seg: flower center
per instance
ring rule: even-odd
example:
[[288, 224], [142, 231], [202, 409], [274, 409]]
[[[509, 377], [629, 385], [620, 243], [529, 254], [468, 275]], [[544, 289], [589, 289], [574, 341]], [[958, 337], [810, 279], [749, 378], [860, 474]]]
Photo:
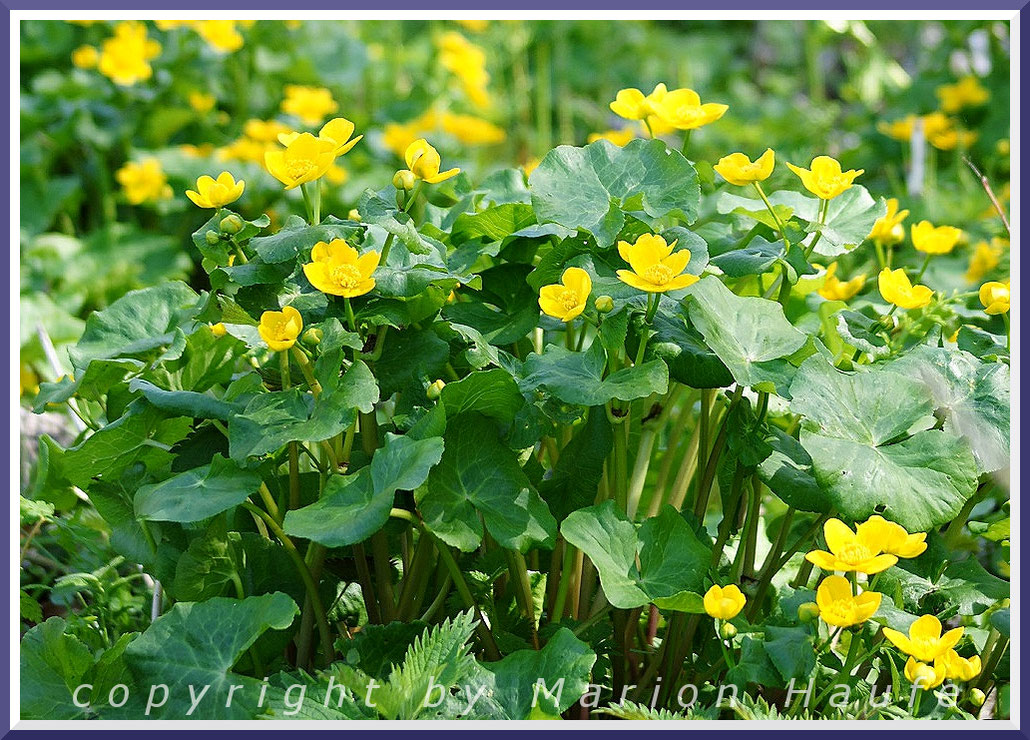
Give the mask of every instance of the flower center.
[[856, 542], [849, 544], [842, 548], [838, 556], [841, 561], [853, 564], [860, 563], [871, 558], [873, 556], [868, 547]]
[[844, 600], [834, 601], [826, 610], [834, 623], [844, 623], [853, 621], [854, 613], [853, 605], [850, 599]]
[[670, 268], [663, 264], [657, 263], [647, 268], [642, 275], [644, 279], [653, 284], [660, 285], [664, 285], [673, 279], [674, 273]]
[[578, 306], [581, 301], [577, 292], [571, 289], [564, 289], [558, 298], [558, 301], [566, 311], [570, 311]]
[[350, 289], [356, 288], [362, 277], [360, 272], [356, 266], [351, 264], [345, 264], [333, 267], [330, 272], [330, 276], [333, 282], [342, 287]]
[[299, 179], [316, 168], [315, 162], [309, 159], [291, 159], [286, 164], [287, 174], [293, 179]]

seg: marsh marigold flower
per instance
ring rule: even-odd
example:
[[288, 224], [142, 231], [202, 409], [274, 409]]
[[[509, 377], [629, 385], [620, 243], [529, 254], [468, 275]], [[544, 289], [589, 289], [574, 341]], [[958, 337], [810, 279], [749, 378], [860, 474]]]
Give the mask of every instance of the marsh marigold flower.
[[325, 293], [350, 298], [365, 295], [375, 287], [375, 280], [372, 276], [379, 264], [380, 252], [370, 251], [361, 254], [344, 240], [336, 239], [328, 243], [318, 242], [312, 249], [311, 262], [303, 266], [304, 274], [315, 288]]
[[622, 147], [626, 145], [636, 137], [636, 133], [633, 128], [627, 126], [618, 130], [607, 130], [603, 132], [589, 134], [587, 140], [588, 144], [600, 140], [606, 140], [617, 146]]
[[982, 285], [979, 291], [979, 298], [984, 308], [985, 313], [989, 315], [1006, 314], [1010, 309], [1010, 285], [1008, 280], [1004, 282], [988, 282]]
[[884, 300], [901, 308], [910, 309], [922, 308], [929, 304], [933, 295], [933, 291], [925, 285], [913, 285], [904, 270], [900, 268], [893, 270], [885, 267], [878, 276], [878, 288]]
[[236, 181], [230, 172], [224, 171], [216, 179], [206, 175], [199, 177], [196, 183], [196, 190], [187, 190], [186, 195], [193, 203], [202, 208], [220, 208], [237, 200], [244, 193], [245, 181]]
[[155, 158], [149, 157], [137, 162], [128, 162], [117, 171], [115, 176], [122, 188], [127, 200], [134, 205], [161, 200], [171, 197], [172, 192], [159, 161]]
[[76, 48], [72, 53], [71, 60], [74, 66], [83, 69], [92, 69], [97, 66], [99, 59], [99, 52], [95, 47], [88, 45], [84, 45]]
[[314, 126], [339, 109], [328, 88], [299, 85], [286, 85], [285, 90], [285, 98], [280, 106], [283, 112], [297, 117], [305, 126]]
[[302, 133], [291, 140], [290, 144], [282, 150], [272, 150], [265, 153], [265, 164], [268, 171], [285, 185], [287, 190], [294, 188], [304, 183], [313, 181], [324, 175], [333, 164], [337, 143], [333, 140], [316, 137], [309, 133]]
[[878, 515], [873, 515], [865, 522], [858, 525], [857, 530], [859, 536], [865, 537], [870, 541], [876, 543], [883, 552], [895, 555], [900, 558], [913, 558], [923, 553], [927, 547], [925, 540], [927, 535], [923, 532], [910, 534], [901, 525], [889, 521]]
[[909, 115], [902, 119], [888, 122], [881, 122], [877, 124], [877, 130], [889, 137], [902, 142], [908, 142], [911, 140], [915, 125], [918, 118], [916, 115]]
[[214, 95], [197, 90], [193, 90], [188, 95], [188, 102], [195, 111], [202, 114], [210, 112], [215, 106], [217, 101]]
[[405, 152], [405, 159], [408, 169], [413, 172], [416, 177], [432, 184], [441, 182], [455, 176], [460, 172], [460, 168], [453, 168], [440, 173], [441, 159], [437, 150], [424, 139], [418, 139], [408, 146]]
[[440, 116], [440, 126], [442, 130], [463, 144], [471, 146], [486, 146], [502, 143], [506, 138], [505, 130], [488, 121], [471, 115], [445, 113]]
[[628, 88], [619, 90], [614, 101], [610, 103], [609, 108], [617, 115], [628, 120], [639, 120], [644, 121], [657, 114], [657, 106], [668, 93], [665, 83], [658, 83], [650, 94], [645, 96], [643, 92], [635, 88]]
[[694, 90], [683, 88], [669, 91], [654, 107], [654, 111], [658, 118], [670, 126], [678, 130], [691, 130], [696, 129], [720, 119], [728, 109], [728, 105], [713, 103], [702, 104], [700, 97]]
[[687, 248], [673, 253], [676, 241], [669, 245], [661, 235], [643, 234], [633, 244], [623, 241], [618, 242], [619, 253], [623, 260], [630, 264], [631, 270], [617, 270], [617, 276], [621, 281], [635, 288], [651, 293], [659, 293], [686, 288], [699, 280], [698, 276], [684, 273], [692, 255]]
[[949, 649], [938, 661], [943, 664], [947, 678], [964, 682], [970, 680], [980, 674], [982, 667], [980, 657], [975, 655], [968, 659], [962, 657], [953, 649]]
[[863, 623], [869, 619], [879, 608], [882, 596], [879, 592], [863, 591], [856, 596], [852, 594], [852, 587], [847, 578], [837, 575], [830, 575], [821, 582], [817, 590], [816, 597], [820, 619], [832, 626], [845, 628]]
[[823, 285], [818, 291], [819, 295], [828, 300], [835, 300], [844, 301], [850, 299], [862, 289], [866, 280], [866, 275], [863, 273], [847, 281], [840, 280], [836, 275], [837, 263], [833, 262], [827, 269]]
[[286, 306], [280, 311], [266, 311], [261, 315], [258, 331], [260, 336], [273, 351], [286, 351], [294, 345], [303, 328], [303, 322], [300, 312], [291, 306]]
[[221, 53], [230, 53], [236, 51], [244, 45], [244, 39], [237, 29], [235, 20], [202, 20], [196, 22], [194, 27], [197, 32], [211, 48]]
[[831, 518], [824, 523], [824, 536], [829, 552], [814, 549], [805, 555], [807, 560], [825, 571], [853, 571], [868, 574], [878, 573], [896, 564], [898, 559], [895, 555], [882, 553], [881, 543], [875, 536], [879, 531], [859, 529], [856, 533], [839, 519]]
[[963, 635], [964, 630], [961, 626], [950, 630], [942, 635], [942, 624], [936, 616], [923, 614], [910, 625], [908, 635], [885, 626], [882, 630], [885, 637], [903, 652], [924, 663], [932, 663], [956, 645]]
[[136, 83], [150, 78], [153, 72], [149, 62], [160, 54], [162, 45], [154, 39], [148, 39], [146, 27], [138, 21], [122, 21], [115, 28], [115, 35], [105, 40], [102, 45], [98, 65], [99, 71], [120, 86], [130, 86]]
[[942, 110], [947, 113], [955, 113], [966, 107], [973, 107], [985, 104], [990, 98], [990, 93], [979, 81], [975, 76], [969, 75], [962, 78], [956, 83], [939, 86], [935, 92], [941, 103]]
[[713, 168], [719, 174], [728, 182], [733, 185], [742, 186], [766, 180], [772, 173], [775, 162], [775, 156], [773, 150], [767, 148], [764, 153], [753, 162], [744, 153], [736, 152], [722, 157]]
[[569, 267], [562, 273], [561, 283], [541, 287], [538, 302], [541, 309], [544, 313], [565, 322], [570, 322], [580, 315], [584, 310], [592, 289], [592, 282], [588, 273], [583, 269], [576, 267]]
[[999, 265], [1004, 251], [1003, 242], [995, 237], [991, 242], [981, 241], [976, 245], [964, 278], [969, 283], [980, 283], [985, 276]]
[[[354, 124], [347, 119], [338, 117], [326, 122], [319, 131], [318, 138], [331, 141], [335, 144], [332, 154], [334, 158], [346, 154], [362, 139], [363, 135], [351, 138], [355, 128]], [[289, 147], [301, 134], [294, 132], [281, 132], [276, 136], [283, 146]]]
[[935, 661], [931, 664], [923, 663], [910, 657], [906, 663], [904, 671], [907, 679], [914, 684], [918, 685], [922, 690], [930, 690], [940, 685], [946, 679], [946, 670], [941, 660]]
[[786, 164], [801, 180], [806, 189], [821, 199], [827, 200], [837, 197], [850, 188], [857, 177], [863, 174], [865, 170], [853, 170], [843, 171], [839, 162], [828, 156], [818, 156], [813, 159], [809, 169], [805, 169], [790, 163]]
[[706, 613], [714, 619], [729, 620], [737, 616], [746, 604], [746, 598], [737, 585], [731, 584], [724, 587], [713, 585], [706, 593], [703, 598], [703, 603]]
[[925, 220], [911, 226], [911, 235], [913, 244], [916, 250], [928, 254], [945, 254], [952, 251], [962, 234], [960, 229], [949, 226], [936, 226]]
[[899, 200], [890, 197], [886, 202], [887, 210], [885, 214], [875, 222], [868, 238], [886, 246], [897, 244], [904, 240], [904, 230], [902, 223], [909, 214], [908, 210], [899, 210]]

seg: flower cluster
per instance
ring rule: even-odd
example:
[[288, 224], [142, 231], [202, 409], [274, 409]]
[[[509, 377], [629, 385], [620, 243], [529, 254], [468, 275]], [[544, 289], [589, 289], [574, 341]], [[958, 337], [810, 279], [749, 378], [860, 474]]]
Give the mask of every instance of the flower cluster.
[[465, 95], [472, 104], [480, 108], [487, 108], [490, 104], [490, 97], [487, 88], [490, 76], [486, 68], [486, 55], [483, 48], [471, 42], [458, 32], [450, 31], [439, 36], [436, 41], [441, 65], [457, 78]]

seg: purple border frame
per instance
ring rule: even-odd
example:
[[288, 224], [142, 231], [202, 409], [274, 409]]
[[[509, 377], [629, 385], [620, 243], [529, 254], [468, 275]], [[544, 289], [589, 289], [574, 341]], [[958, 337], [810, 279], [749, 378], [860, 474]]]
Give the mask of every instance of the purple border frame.
[[[822, 10], [826, 6], [813, 0], [782, 0], [778, 4], [757, 0], [705, 0], [684, 5], [681, 0], [649, 0], [647, 10], [758, 10], [769, 11], [774, 4], [778, 10]], [[0, 700], [3, 704], [0, 714], [6, 718], [0, 726], [0, 738], [38, 738], [67, 740], [68, 730], [10, 730], [15, 718], [8, 716], [7, 695], [9, 691], [6, 668], [10, 659], [9, 634], [0, 639]], [[900, 0], [864, 0], [856, 15], [873, 11], [938, 11], [973, 10], [965, 0]], [[0, 45], [6, 81], [10, 75], [11, 10], [81, 10], [85, 3], [72, 0], [51, 0], [41, 7], [27, 0], [2, 0], [0, 7], [8, 11], [5, 32]], [[552, 0], [521, 0], [518, 10], [612, 10], [627, 7], [616, 0], [566, 0], [556, 3]], [[269, 0], [256, 1], [222, 0], [215, 7], [196, 0], [188, 0], [168, 4], [168, 10], [273, 10], [277, 4]], [[377, 10], [483, 10], [483, 0], [448, 0], [434, 9], [417, 0], [389, 0]], [[970, 732], [969, 728], [950, 725], [932, 729], [914, 731], [878, 725], [875, 733], [889, 737], [924, 736], [939, 739], [940, 733]], [[8, 114], [0, 124], [4, 133], [2, 186], [0, 191], [10, 203], [9, 183], [11, 126]], [[302, 732], [305, 738], [337, 736], [346, 730], [284, 730], [261, 730], [261, 737], [281, 737]], [[292, 10], [345, 10], [349, 8], [322, 0], [297, 0]], [[714, 730], [722, 738], [752, 740], [752, 731], [737, 723], [727, 722], [726, 729]], [[986, 5], [989, 10], [1018, 10], [1021, 22], [1023, 9], [1030, 0], [994, 0]], [[104, 0], [91, 6], [91, 10], [128, 10], [139, 6], [122, 0]], [[990, 732], [990, 737], [1008, 740], [1017, 738], [1030, 740], [1030, 731], [1025, 726], [1018, 730]], [[74, 730], [76, 739], [101, 740], [118, 730]], [[168, 738], [199, 732], [193, 729], [155, 729], [145, 730]], [[437, 730], [419, 730], [419, 736], [443, 740], [456, 731], [452, 728]], [[9, 571], [4, 569], [4, 591], [0, 603], [8, 615], [13, 584], [6, 582]], [[683, 730], [648, 730], [648, 736], [667, 738], [679, 737], [690, 731], [688, 727]], [[790, 739], [798, 729], [763, 731], [763, 737]], [[400, 737], [408, 731], [385, 725], [383, 730], [358, 732]], [[12, 358], [8, 357], [2, 372], [5, 390], [11, 388]], [[835, 735], [868, 735], [872, 728], [864, 727], [860, 729], [832, 729]], [[243, 738], [251, 734], [250, 730], [219, 730], [219, 737]], [[1021, 54], [1020, 77], [1030, 81], [1028, 54]], [[2, 517], [5, 532], [13, 532], [9, 506], [4, 505]], [[640, 731], [638, 725], [627, 725], [625, 730], [604, 730], [614, 736]], [[510, 734], [527, 732], [524, 728], [500, 729], [492, 727], [490, 733]], [[1030, 516], [1025, 510], [1020, 517], [1023, 532], [1030, 531]], [[6, 261], [1, 271], [8, 285], [11, 275]], [[1028, 145], [1023, 151], [1019, 166], [1030, 160]], [[1029, 665], [1025, 655], [1020, 663], [1024, 676]], [[468, 731], [484, 731], [481, 726], [470, 722]], [[1019, 122], [1021, 141], [1025, 141], [1026, 126]], [[1019, 688], [1020, 699], [1028, 699], [1030, 693]], [[16, 440], [7, 439], [7, 451]], [[1024, 196], [1020, 202], [1021, 210], [1028, 200]], [[1024, 553], [1020, 565], [1029, 560]], [[4, 426], [4, 437], [9, 436], [9, 430]], [[11, 211], [10, 221], [18, 217]]]

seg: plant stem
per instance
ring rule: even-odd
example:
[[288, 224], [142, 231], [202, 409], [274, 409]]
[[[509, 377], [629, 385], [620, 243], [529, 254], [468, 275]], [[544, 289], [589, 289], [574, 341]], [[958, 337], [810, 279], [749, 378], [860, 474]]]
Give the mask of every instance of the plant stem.
[[424, 530], [425, 535], [431, 537], [465, 606], [475, 612], [477, 620], [477, 628], [487, 656], [492, 660], [500, 660], [501, 656], [498, 647], [481, 611], [476, 603], [459, 567], [450, 551], [448, 546], [427, 530]]

